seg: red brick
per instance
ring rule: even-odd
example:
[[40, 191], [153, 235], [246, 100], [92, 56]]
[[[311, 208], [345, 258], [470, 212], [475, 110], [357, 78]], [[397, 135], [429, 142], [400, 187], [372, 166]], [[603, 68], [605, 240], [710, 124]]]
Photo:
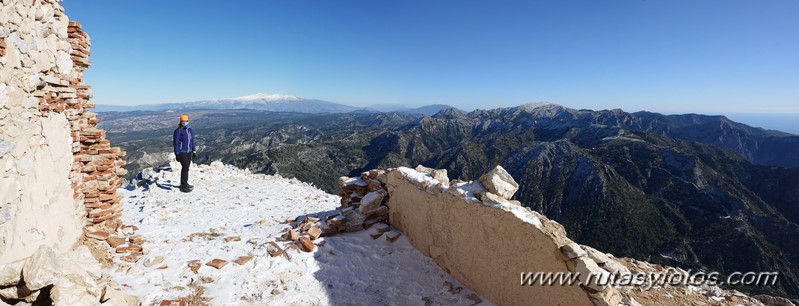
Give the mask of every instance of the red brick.
[[220, 269], [229, 263], [227, 260], [219, 259], [220, 258], [216, 258], [206, 263], [207, 266], [209, 266], [213, 267], [217, 269]]
[[315, 246], [308, 237], [302, 236], [304, 237], [299, 237], [299, 241], [301, 245], [303, 250], [307, 252], [312, 252], [315, 248]]
[[106, 239], [106, 242], [113, 248], [115, 248], [122, 244], [126, 243], [126, 238], [122, 237], [110, 237]]
[[239, 257], [232, 262], [234, 262], [239, 265], [243, 265], [252, 260], [253, 258], [253, 256], [241, 256]]
[[101, 240], [106, 240], [110, 235], [108, 232], [104, 231], [95, 231], [93, 232], [87, 232], [85, 235], [86, 237]]

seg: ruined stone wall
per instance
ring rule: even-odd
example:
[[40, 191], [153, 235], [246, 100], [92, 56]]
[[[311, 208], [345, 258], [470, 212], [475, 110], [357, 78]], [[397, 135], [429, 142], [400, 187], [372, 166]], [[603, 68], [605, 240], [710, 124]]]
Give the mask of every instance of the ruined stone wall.
[[[511, 199], [519, 185], [500, 165], [480, 177], [479, 181], [467, 182], [447, 179], [446, 171], [419, 166], [415, 170], [403, 167], [385, 170], [373, 170], [365, 173], [376, 173], [376, 179], [388, 193], [383, 204], [389, 208], [389, 223], [404, 233], [413, 246], [466, 286], [499, 305], [694, 305], [793, 305], [785, 299], [767, 296], [751, 297], [734, 290], [724, 290], [714, 285], [665, 285], [643, 290], [641, 286], [611, 285], [601, 280], [635, 274], [688, 275], [685, 270], [624, 258], [617, 258], [588, 246], [578, 244], [569, 239], [561, 225]], [[572, 285], [521, 285], [521, 272], [564, 272], [579, 273], [579, 282]], [[351, 197], [342, 186], [342, 203], [350, 202]], [[592, 281], [588, 275], [597, 276]]]
[[76, 245], [86, 226], [91, 231], [119, 226], [120, 200], [116, 192], [121, 183], [123, 153], [119, 149], [111, 147], [102, 130], [95, 128], [99, 121], [88, 109], [92, 107], [90, 87], [84, 84], [83, 73], [89, 66], [89, 38], [77, 23], [69, 21], [61, 6], [55, 0], [31, 0], [19, 1], [1, 0], [0, 5], [0, 166], [4, 170], [0, 182], [0, 264], [16, 261], [30, 256], [41, 246], [47, 246], [58, 252], [65, 252]]
[[89, 38], [78, 23], [70, 22], [57, 0], [0, 0], [0, 172], [0, 295], [0, 304], [20, 302], [63, 305], [95, 305], [102, 302], [116, 305], [137, 304], [136, 299], [123, 294], [117, 289], [106, 287], [101, 279], [100, 265], [89, 247], [80, 243], [83, 236], [94, 237], [104, 229], [113, 229], [120, 226], [121, 203], [116, 191], [121, 183], [123, 152], [111, 147], [102, 130], [96, 128], [99, 121], [88, 109], [92, 107], [90, 87], [84, 84], [83, 73], [89, 66]]
[[[465, 285], [498, 305], [639, 305], [629, 290], [589, 281], [587, 277], [591, 274], [605, 276], [615, 273], [629, 273], [628, 268], [610, 256], [586, 246], [579, 245], [569, 239], [561, 225], [511, 199], [519, 184], [499, 165], [481, 177], [479, 181], [469, 182], [448, 179], [445, 170], [430, 169], [420, 166], [415, 169], [404, 168], [390, 169], [377, 178], [388, 192], [385, 205], [389, 208], [389, 223], [404, 233], [412, 245]], [[521, 272], [579, 272], [582, 284], [546, 286], [521, 286]]]

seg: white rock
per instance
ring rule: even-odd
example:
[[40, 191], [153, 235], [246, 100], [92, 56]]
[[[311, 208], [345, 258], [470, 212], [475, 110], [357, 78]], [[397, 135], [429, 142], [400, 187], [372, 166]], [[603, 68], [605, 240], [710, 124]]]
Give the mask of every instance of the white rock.
[[504, 198], [494, 194], [490, 192], [486, 192], [482, 197], [483, 204], [486, 205], [490, 206], [497, 205], [509, 202]]
[[[38, 74], [29, 74], [25, 79], [26, 81], [23, 88], [25, 91], [30, 92], [34, 91], [41, 83], [41, 80]], [[30, 100], [33, 96], [29, 96], [26, 100]], [[38, 69], [37, 68], [36, 72], [42, 71]]]
[[426, 167], [422, 165], [416, 165], [418, 166], [414, 168], [415, 171], [428, 174], [432, 174], [432, 172], [434, 169]]
[[18, 164], [18, 169], [19, 173], [29, 173], [32, 168], [33, 164], [29, 156], [26, 155], [19, 159]]
[[422, 165], [418, 165], [415, 169], [417, 171], [422, 173], [431, 174], [432, 178], [444, 184], [448, 184], [449, 182], [448, 174], [446, 169], [438, 169], [428, 168]]
[[120, 290], [114, 288], [106, 287], [105, 291], [105, 295], [101, 298], [100, 302], [104, 305], [113, 306], [137, 306], [140, 304], [137, 298], [133, 296], [126, 294]]
[[602, 267], [611, 273], [616, 274], [626, 275], [627, 274], [631, 274], [630, 270], [627, 267], [620, 263], [615, 260], [612, 260], [612, 259], [605, 262]]
[[40, 51], [37, 55], [36, 62], [38, 69], [35, 71], [40, 72], [47, 72], [53, 68], [54, 66], [54, 60], [51, 60], [51, 54], [50, 52], [45, 50], [46, 51]]
[[17, 33], [12, 33], [7, 39], [7, 49], [12, 46], [15, 46], [18, 51], [24, 54], [27, 53], [30, 49], [30, 47], [24, 39], [20, 37]]
[[609, 272], [601, 268], [592, 260], [586, 257], [579, 257], [569, 261], [569, 265], [574, 268], [572, 272], [576, 272], [580, 273], [579, 278], [581, 284], [595, 291], [604, 291], [608, 286], [607, 282], [609, 281], [610, 276]]
[[385, 190], [379, 189], [381, 190], [377, 190], [367, 193], [361, 200], [361, 204], [358, 210], [362, 213], [366, 213], [372, 211], [376, 209], [381, 205], [382, 201], [387, 194]]
[[609, 261], [610, 261], [610, 259], [606, 254], [599, 251], [589, 246], [582, 245], [581, 247], [585, 250], [588, 255], [588, 257], [592, 259], [595, 263], [599, 264], [603, 264]]
[[24, 261], [18, 261], [16, 262], [0, 265], [0, 287], [5, 287], [15, 285], [19, 283], [20, 279], [20, 273], [23, 267]]
[[563, 255], [567, 257], [569, 259], [573, 259], [579, 257], [587, 256], [587, 254], [577, 243], [573, 242], [570, 243], [561, 247], [560, 249]]
[[505, 169], [498, 165], [496, 167], [480, 177], [480, 181], [487, 190], [506, 199], [511, 199], [515, 192], [518, 190], [519, 186], [517, 182], [513, 178]]
[[61, 305], [90, 306], [97, 305], [99, 298], [98, 290], [92, 288], [86, 287], [72, 281], [70, 278], [65, 277], [58, 280], [54, 285], [51, 290], [50, 296], [53, 301], [53, 305]]
[[61, 51], [63, 52], [59, 52], [57, 58], [56, 62], [57, 72], [63, 74], [71, 74], [73, 67], [73, 62], [70, 57], [68, 53]]
[[621, 304], [623, 300], [622, 295], [616, 290], [605, 290], [597, 293], [589, 294], [595, 306], [616, 306]]
[[25, 287], [31, 290], [38, 290], [47, 286], [54, 284], [59, 277], [59, 264], [55, 254], [51, 248], [47, 246], [41, 246], [35, 253], [25, 260], [22, 276], [25, 281]]
[[47, 47], [46, 49], [51, 52], [56, 52], [59, 50], [59, 46], [57, 36], [54, 34], [50, 34], [45, 38], [45, 42]]
[[[4, 106], [8, 103], [10, 98], [9, 97], [7, 86], [5, 83], [0, 83], [0, 109], [4, 108]], [[1, 157], [3, 155], [1, 154], [0, 154]]]
[[87, 246], [82, 245], [74, 250], [67, 253], [59, 258], [60, 266], [61, 268], [60, 273], [75, 282], [84, 286], [97, 287], [97, 281], [102, 276], [100, 263], [94, 258]]
[[[7, 68], [21, 68], [22, 66], [21, 60], [21, 56], [19, 52], [16, 48], [11, 47], [7, 47], [6, 52], [5, 59], [7, 60], [6, 69], [1, 69], [12, 75], [16, 72], [12, 69]], [[4, 78], [4, 80], [10, 80], [10, 78]]]
[[457, 186], [458, 189], [465, 191], [467, 196], [473, 196], [478, 199], [482, 199], [483, 197], [488, 191], [481, 182], [477, 181], [467, 183], [458, 185]]

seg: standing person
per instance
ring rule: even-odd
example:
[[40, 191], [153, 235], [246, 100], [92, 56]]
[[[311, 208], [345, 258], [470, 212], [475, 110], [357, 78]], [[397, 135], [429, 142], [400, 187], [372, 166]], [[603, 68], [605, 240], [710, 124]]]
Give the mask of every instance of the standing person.
[[196, 153], [195, 146], [195, 140], [193, 132], [189, 125], [189, 120], [188, 115], [184, 114], [179, 117], [179, 124], [173, 134], [173, 143], [176, 160], [181, 164], [180, 192], [190, 192], [193, 190], [193, 186], [188, 184], [188, 175], [191, 162]]

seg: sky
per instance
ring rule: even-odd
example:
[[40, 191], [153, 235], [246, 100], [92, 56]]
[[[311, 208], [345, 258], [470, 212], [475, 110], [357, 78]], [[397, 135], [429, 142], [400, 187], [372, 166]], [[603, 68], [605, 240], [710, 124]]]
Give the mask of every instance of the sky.
[[314, 1], [249, 1], [151, 1], [65, 0], [62, 4], [71, 20], [79, 21], [91, 38], [92, 66], [84, 76], [93, 89], [95, 104], [132, 105], [228, 98], [258, 93], [281, 93], [351, 105], [394, 104], [408, 105], [447, 104], [468, 110], [513, 106], [531, 102], [549, 102], [579, 109], [622, 109], [630, 112], [644, 110], [667, 113], [799, 113], [799, 0], [754, 0], [474, 1], [382, 1], [366, 0]]

